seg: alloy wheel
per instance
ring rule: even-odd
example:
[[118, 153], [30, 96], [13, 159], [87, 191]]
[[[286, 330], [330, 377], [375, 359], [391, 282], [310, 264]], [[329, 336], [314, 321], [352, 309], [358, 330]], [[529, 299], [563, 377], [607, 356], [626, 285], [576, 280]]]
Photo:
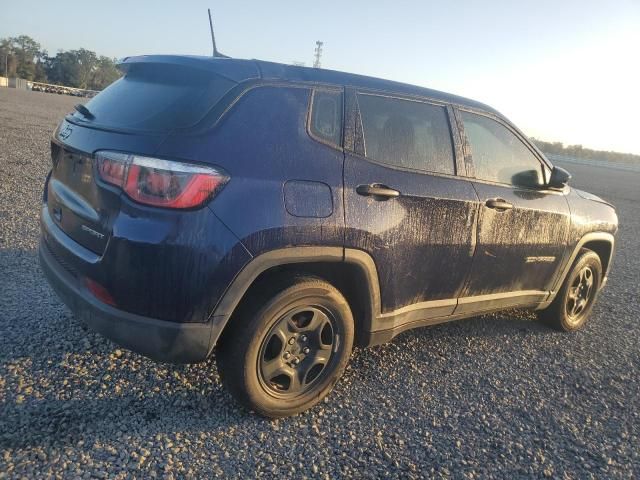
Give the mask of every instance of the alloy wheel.
[[588, 266], [584, 266], [575, 277], [569, 289], [566, 302], [566, 312], [570, 323], [576, 323], [580, 321], [580, 317], [587, 307], [592, 299], [594, 276], [593, 270]]

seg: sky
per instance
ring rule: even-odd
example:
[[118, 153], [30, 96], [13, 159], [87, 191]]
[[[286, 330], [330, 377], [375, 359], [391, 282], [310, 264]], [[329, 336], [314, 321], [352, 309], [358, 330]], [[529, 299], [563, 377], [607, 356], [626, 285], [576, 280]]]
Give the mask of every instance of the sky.
[[640, 0], [540, 0], [525, 2], [495, 0], [421, 1], [396, 0], [392, 2], [351, 0], [221, 2], [192, 0], [121, 1], [117, 0], [99, 2], [68, 0], [61, 2], [33, 0], [4, 2], [0, 9], [0, 38], [26, 34], [37, 40], [49, 53], [82, 47], [112, 57], [159, 53], [210, 55], [211, 46], [206, 9], [212, 8], [218, 49], [234, 58], [254, 58], [286, 63], [300, 61], [311, 67], [316, 39], [324, 42], [321, 67], [380, 77], [446, 91], [484, 102], [501, 111], [529, 136], [599, 149], [640, 154], [640, 132], [635, 119], [640, 109]]

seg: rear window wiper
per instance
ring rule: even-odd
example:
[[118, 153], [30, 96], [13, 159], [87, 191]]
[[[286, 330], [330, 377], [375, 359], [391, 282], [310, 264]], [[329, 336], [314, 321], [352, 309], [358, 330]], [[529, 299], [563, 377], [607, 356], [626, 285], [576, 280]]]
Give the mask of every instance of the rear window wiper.
[[74, 108], [78, 112], [87, 119], [91, 120], [95, 119], [95, 117], [90, 111], [87, 107], [81, 104], [77, 104]]

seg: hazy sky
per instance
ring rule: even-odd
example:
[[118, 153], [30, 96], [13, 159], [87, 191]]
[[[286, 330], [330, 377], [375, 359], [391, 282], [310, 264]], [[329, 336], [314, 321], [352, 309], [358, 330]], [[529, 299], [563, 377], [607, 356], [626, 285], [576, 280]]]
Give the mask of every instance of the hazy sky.
[[640, 0], [539, 0], [527, 2], [505, 1], [396, 1], [391, 2], [318, 0], [314, 1], [149, 1], [4, 1], [0, 9], [0, 37], [29, 34], [52, 54], [61, 49], [89, 48], [100, 54], [116, 57], [150, 53], [211, 54], [206, 8], [212, 8], [219, 50], [236, 58], [256, 58], [281, 62], [303, 61], [311, 66], [316, 39], [325, 41], [322, 67], [382, 77], [451, 92], [488, 103], [509, 117], [529, 135], [549, 140], [640, 154], [640, 131], [636, 117], [640, 109]]

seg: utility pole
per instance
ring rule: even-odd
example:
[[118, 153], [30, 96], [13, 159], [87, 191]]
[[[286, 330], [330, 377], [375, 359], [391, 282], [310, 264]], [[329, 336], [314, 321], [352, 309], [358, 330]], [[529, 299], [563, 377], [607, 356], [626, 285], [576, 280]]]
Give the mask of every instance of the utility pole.
[[316, 41], [315, 56], [313, 67], [316, 68], [320, 68], [321, 66], [321, 59], [323, 43], [322, 41]]
[[5, 55], [4, 70], [5, 71], [4, 75], [8, 78], [8, 57], [9, 53], [13, 53], [14, 52], [10, 52], [7, 48], [7, 51], [5, 51]]

